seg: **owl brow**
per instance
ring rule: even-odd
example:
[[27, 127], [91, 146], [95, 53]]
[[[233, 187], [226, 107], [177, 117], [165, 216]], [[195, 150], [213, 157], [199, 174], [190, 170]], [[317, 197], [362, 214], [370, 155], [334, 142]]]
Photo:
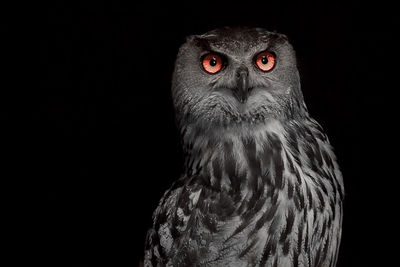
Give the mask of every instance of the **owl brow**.
[[225, 52], [219, 51], [213, 47], [212, 47], [208, 41], [209, 40], [198, 38], [198, 37], [194, 39], [195, 44], [199, 47], [205, 52], [218, 54], [220, 56], [224, 59], [226, 60], [227, 56]]
[[210, 45], [209, 43], [206, 39], [202, 39], [202, 38], [197, 37], [193, 40], [195, 44], [195, 45], [203, 49], [204, 50], [210, 50], [208, 51], [212, 50]]
[[255, 52], [253, 49], [254, 57], [258, 55], [258, 54], [266, 51], [275, 52], [274, 50], [278, 45], [283, 43], [282, 40], [284, 39], [277, 40], [279, 39], [272, 39], [272, 40], [267, 43], [268, 44], [264, 44], [257, 46]]
[[287, 38], [281, 35], [272, 35], [268, 37], [268, 44], [266, 49], [268, 49], [275, 48], [275, 47], [284, 43], [287, 41]]

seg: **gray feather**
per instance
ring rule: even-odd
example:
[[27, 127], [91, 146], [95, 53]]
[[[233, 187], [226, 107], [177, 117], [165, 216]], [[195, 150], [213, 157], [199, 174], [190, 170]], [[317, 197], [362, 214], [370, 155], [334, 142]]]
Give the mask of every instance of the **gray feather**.
[[[295, 53], [286, 36], [261, 29], [239, 28], [222, 28], [200, 35], [188, 37], [186, 43], [180, 48], [175, 67], [172, 90], [178, 125], [181, 132], [185, 156], [185, 172], [164, 195], [154, 213], [152, 229], [147, 233], [144, 266], [335, 266], [340, 243], [344, 189], [342, 177], [331, 146], [320, 125], [309, 116], [301, 91]], [[224, 68], [216, 74], [211, 75], [202, 69], [201, 58], [206, 53], [217, 53], [224, 57]], [[276, 57], [276, 64], [270, 72], [261, 72], [255, 65], [255, 57], [262, 51], [272, 51]], [[236, 74], [239, 68], [246, 68], [248, 76], [245, 84], [248, 88], [245, 102], [238, 101], [234, 92], [238, 86]]]

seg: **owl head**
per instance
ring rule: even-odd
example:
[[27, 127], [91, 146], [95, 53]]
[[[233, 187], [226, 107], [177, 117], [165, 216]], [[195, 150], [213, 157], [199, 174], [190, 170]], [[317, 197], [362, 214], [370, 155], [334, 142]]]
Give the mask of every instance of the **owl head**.
[[307, 113], [300, 87], [300, 80], [297, 68], [295, 53], [286, 36], [275, 32], [270, 32], [260, 28], [230, 28], [226, 27], [214, 30], [201, 35], [189, 36], [184, 44], [180, 47], [176, 61], [172, 84], [172, 92], [178, 123], [183, 124], [195, 124], [206, 128], [224, 126], [264, 124], [271, 119], [285, 120], [303, 116]]

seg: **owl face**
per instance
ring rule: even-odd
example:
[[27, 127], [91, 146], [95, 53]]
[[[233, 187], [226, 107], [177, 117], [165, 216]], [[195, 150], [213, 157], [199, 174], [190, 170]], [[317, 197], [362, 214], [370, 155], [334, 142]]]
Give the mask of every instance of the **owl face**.
[[269, 118], [286, 119], [301, 115], [305, 112], [294, 50], [284, 35], [267, 31], [263, 29], [233, 28], [222, 28], [203, 34], [188, 37], [186, 43], [181, 46], [176, 62], [172, 86], [172, 92], [178, 120], [211, 126], [265, 123]]

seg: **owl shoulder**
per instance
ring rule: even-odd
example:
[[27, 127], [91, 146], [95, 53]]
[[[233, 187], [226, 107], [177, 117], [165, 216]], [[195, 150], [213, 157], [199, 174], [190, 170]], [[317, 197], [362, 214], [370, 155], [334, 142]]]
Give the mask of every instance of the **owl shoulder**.
[[145, 254], [146, 262], [152, 262], [152, 264], [147, 266], [156, 266], [165, 259], [171, 257], [172, 249], [177, 243], [177, 241], [188, 224], [188, 220], [201, 191], [199, 190], [197, 185], [193, 185], [190, 183], [193, 178], [189, 177], [183, 177], [174, 182], [172, 186], [165, 192], [153, 214], [153, 226], [147, 233], [145, 249]]

